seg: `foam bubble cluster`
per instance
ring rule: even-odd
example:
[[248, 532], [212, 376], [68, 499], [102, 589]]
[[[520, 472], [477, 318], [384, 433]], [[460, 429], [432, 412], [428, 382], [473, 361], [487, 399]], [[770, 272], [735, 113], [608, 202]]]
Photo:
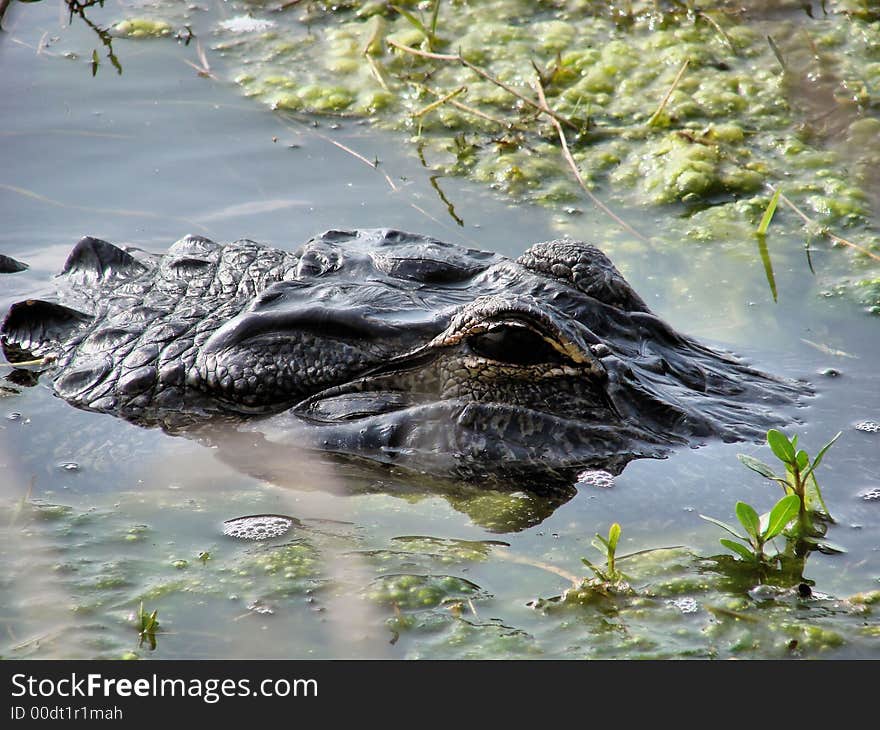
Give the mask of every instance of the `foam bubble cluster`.
[[880, 432], [880, 423], [873, 421], [867, 420], [869, 421], [863, 421], [855, 425], [855, 429], [861, 431], [871, 433], [875, 433]]
[[586, 470], [577, 475], [578, 484], [588, 486], [606, 489], [614, 486], [614, 478], [612, 474], [603, 470]]
[[293, 518], [280, 515], [263, 514], [239, 517], [225, 521], [223, 525], [223, 533], [228, 536], [248, 540], [265, 540], [281, 536], [287, 533], [297, 521]]
[[861, 491], [858, 496], [863, 500], [866, 501], [880, 501], [880, 487], [875, 487]]

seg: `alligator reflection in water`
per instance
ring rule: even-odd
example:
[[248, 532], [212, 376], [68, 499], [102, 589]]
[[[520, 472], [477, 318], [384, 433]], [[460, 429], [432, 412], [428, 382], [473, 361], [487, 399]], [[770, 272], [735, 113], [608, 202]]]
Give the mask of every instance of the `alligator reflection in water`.
[[760, 438], [767, 427], [785, 420], [777, 409], [794, 403], [807, 386], [771, 377], [681, 335], [653, 314], [601, 251], [587, 244], [569, 241], [539, 242], [516, 260], [393, 230], [329, 231], [290, 253], [245, 240], [225, 245], [188, 235], [161, 257], [86, 237], [77, 245], [62, 269], [59, 303], [30, 300], [13, 305], [2, 326], [3, 351], [11, 362], [40, 359], [50, 364], [54, 391], [73, 405], [218, 444], [231, 452], [235, 438], [261, 444], [251, 465], [235, 458], [246, 472], [270, 461], [263, 452], [286, 454], [294, 446], [400, 467], [432, 476], [539, 491], [561, 489], [560, 500], [568, 500], [577, 472], [589, 466], [617, 473], [631, 458], [664, 456], [673, 447], [715, 437], [730, 441]]

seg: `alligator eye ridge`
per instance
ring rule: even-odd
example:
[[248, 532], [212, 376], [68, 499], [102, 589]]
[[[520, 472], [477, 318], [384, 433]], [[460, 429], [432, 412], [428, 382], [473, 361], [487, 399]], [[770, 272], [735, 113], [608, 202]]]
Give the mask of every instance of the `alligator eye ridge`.
[[507, 364], [525, 366], [547, 363], [561, 364], [569, 361], [537, 332], [528, 327], [520, 325], [503, 324], [493, 327], [487, 331], [467, 337], [467, 343], [470, 349], [475, 355]]

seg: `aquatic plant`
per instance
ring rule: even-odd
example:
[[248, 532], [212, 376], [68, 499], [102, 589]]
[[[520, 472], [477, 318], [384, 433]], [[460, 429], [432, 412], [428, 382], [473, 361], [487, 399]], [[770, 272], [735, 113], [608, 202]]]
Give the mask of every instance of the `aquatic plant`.
[[767, 433], [767, 443], [775, 456], [784, 464], [786, 472], [784, 476], [775, 474], [772, 467], [753, 457], [743, 454], [738, 454], [738, 458], [744, 465], [766, 478], [779, 484], [787, 495], [795, 495], [799, 500], [798, 520], [794, 530], [798, 537], [805, 538], [821, 534], [814, 521], [814, 517], [818, 515], [826, 519], [831, 518], [814, 473], [828, 450], [842, 434], [839, 432], [819, 450], [815, 459], [811, 459], [806, 451], [798, 448], [798, 436], [795, 435], [790, 439], [777, 429], [770, 429]]
[[598, 550], [605, 553], [606, 558], [605, 567], [598, 566], [586, 558], [581, 558], [582, 562], [593, 571], [597, 578], [606, 583], [614, 584], [622, 581], [625, 576], [616, 568], [616, 550], [621, 534], [621, 524], [615, 522], [610, 526], [607, 538], [597, 533], [591, 544]]
[[145, 611], [143, 602], [140, 602], [137, 613], [136, 618], [138, 629], [138, 646], [141, 647], [146, 641], [151, 651], [155, 650], [157, 645], [156, 634], [160, 627], [157, 616], [159, 610], [153, 610], [150, 614]]
[[789, 524], [798, 517], [801, 504], [800, 498], [794, 494], [788, 494], [779, 500], [769, 513], [760, 516], [752, 506], [742, 501], [737, 502], [735, 508], [736, 515], [746, 534], [742, 534], [734, 527], [715, 518], [702, 515], [700, 517], [720, 527], [735, 537], [739, 542], [724, 538], [720, 539], [721, 544], [746, 561], [761, 565], [775, 563], [780, 557], [778, 553], [770, 558], [763, 549], [767, 543], [782, 533]]
[[434, 0], [430, 19], [426, 24], [422, 17], [418, 17], [397, 4], [392, 4], [391, 7], [407, 20], [416, 29], [422, 34], [429, 51], [435, 51], [443, 42], [437, 37], [437, 32], [438, 18], [441, 0]]

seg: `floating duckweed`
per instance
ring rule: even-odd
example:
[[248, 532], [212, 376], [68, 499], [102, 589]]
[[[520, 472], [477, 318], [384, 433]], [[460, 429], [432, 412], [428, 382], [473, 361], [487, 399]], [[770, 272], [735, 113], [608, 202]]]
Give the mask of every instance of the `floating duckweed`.
[[265, 514], [263, 515], [251, 515], [228, 520], [223, 523], [223, 533], [228, 536], [249, 540], [266, 540], [284, 535], [296, 524], [301, 524], [294, 518], [281, 515]]
[[240, 574], [245, 575], [251, 574], [251, 566], [258, 571], [266, 575], [279, 575], [289, 580], [296, 580], [313, 577], [317, 575], [319, 564], [319, 557], [311, 547], [303, 542], [297, 544], [285, 545], [261, 553], [242, 565]]
[[425, 536], [403, 536], [392, 539], [396, 548], [417, 554], [428, 554], [442, 563], [473, 561], [484, 561], [489, 558], [492, 548], [496, 546], [505, 546], [509, 544], [498, 541], [474, 541], [438, 538]]
[[480, 593], [480, 587], [471, 582], [454, 576], [444, 576], [404, 574], [401, 575], [384, 576], [375, 580], [365, 595], [368, 599], [377, 603], [396, 606], [401, 609], [419, 609], [432, 608], [449, 599], [474, 596]]
[[71, 516], [73, 512], [72, 508], [66, 505], [48, 504], [43, 504], [37, 503], [33, 504], [34, 510], [34, 515], [40, 519], [48, 521], [52, 521], [61, 520]]
[[854, 604], [867, 605], [872, 605], [880, 603], [880, 590], [875, 590], [865, 593], [856, 594], [850, 597], [849, 601]]
[[172, 31], [171, 25], [165, 21], [161, 20], [155, 20], [144, 18], [133, 18], [119, 22], [114, 26], [114, 30], [117, 34], [133, 38], [159, 37], [169, 35]]

